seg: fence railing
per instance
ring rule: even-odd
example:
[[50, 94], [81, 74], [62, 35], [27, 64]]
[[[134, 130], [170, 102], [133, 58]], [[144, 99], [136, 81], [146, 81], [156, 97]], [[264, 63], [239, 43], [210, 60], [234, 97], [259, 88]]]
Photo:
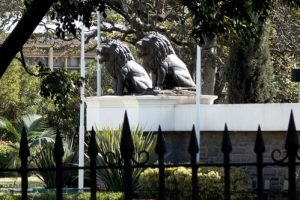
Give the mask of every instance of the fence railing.
[[[285, 152], [282, 152], [278, 149], [273, 150], [271, 156], [273, 162], [263, 162], [265, 148], [263, 135], [259, 126], [258, 129], [254, 149], [256, 156], [256, 163], [232, 163], [230, 160], [230, 155], [232, 148], [230, 137], [226, 123], [225, 126], [221, 150], [224, 156], [224, 163], [208, 164], [197, 162], [197, 156], [199, 152], [199, 147], [194, 126], [192, 129], [189, 146], [187, 150], [190, 155], [190, 164], [176, 165], [165, 164], [165, 155], [167, 151], [163, 133], [159, 127], [157, 135], [157, 139], [155, 148], [155, 152], [158, 156], [158, 164], [151, 165], [147, 166], [146, 161], [142, 163], [138, 163], [133, 157], [134, 153], [144, 153], [149, 156], [147, 152], [134, 152], [134, 146], [128, 119], [126, 111], [125, 113], [120, 146], [120, 150], [123, 161], [115, 164], [119, 166], [97, 166], [96, 161], [98, 153], [98, 148], [96, 140], [96, 134], [93, 129], [90, 133], [90, 138], [88, 150], [90, 161], [90, 166], [80, 167], [63, 167], [62, 160], [64, 152], [61, 135], [58, 130], [56, 134], [55, 145], [53, 153], [56, 164], [56, 168], [28, 168], [28, 158], [30, 155], [28, 144], [27, 135], [25, 128], [23, 129], [21, 139], [19, 155], [21, 159], [21, 167], [13, 170], [21, 173], [22, 200], [27, 200], [28, 196], [28, 172], [35, 171], [55, 170], [56, 174], [56, 180], [60, 180], [64, 171], [69, 170], [80, 170], [78, 169], [90, 170], [90, 180], [91, 186], [90, 190], [91, 196], [90, 200], [96, 200], [97, 187], [96, 180], [96, 171], [105, 168], [117, 167], [123, 169], [124, 187], [124, 200], [130, 200], [133, 198], [132, 175], [134, 168], [143, 167], [143, 168], [152, 167], [159, 168], [159, 190], [157, 196], [159, 200], [165, 199], [166, 192], [165, 185], [165, 169], [168, 167], [181, 166], [190, 167], [192, 170], [192, 183], [191, 187], [193, 200], [200, 199], [199, 194], [199, 188], [197, 172], [201, 167], [210, 166], [220, 167], [224, 168], [224, 200], [231, 200], [230, 185], [230, 167], [235, 166], [255, 166], [257, 171], [257, 182], [256, 195], [258, 200], [264, 200], [264, 176], [263, 169], [267, 166], [279, 166], [287, 167], [288, 171], [288, 200], [296, 200], [297, 196], [296, 187], [296, 166], [300, 165], [296, 160], [300, 158], [297, 153], [299, 148], [298, 137], [294, 121], [293, 112], [291, 112], [285, 146]], [[56, 200], [63, 200], [63, 181], [56, 181]], [[13, 171], [11, 170], [1, 169], [1, 171]], [[283, 155], [285, 155], [281, 158], [277, 158]]]

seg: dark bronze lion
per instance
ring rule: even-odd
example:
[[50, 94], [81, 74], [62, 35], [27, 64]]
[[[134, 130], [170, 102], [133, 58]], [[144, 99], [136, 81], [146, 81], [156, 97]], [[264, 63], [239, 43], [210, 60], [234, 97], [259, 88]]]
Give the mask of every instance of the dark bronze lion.
[[134, 61], [134, 57], [128, 47], [123, 43], [117, 40], [113, 40], [106, 43], [101, 44], [101, 47], [97, 51], [100, 57], [99, 60], [100, 63], [104, 63], [106, 68], [109, 73], [113, 78], [113, 88], [116, 95], [123, 95], [126, 89], [129, 94], [138, 93], [144, 93], [148, 88], [152, 88], [152, 81], [143, 67]]
[[195, 85], [187, 68], [185, 64], [176, 54], [171, 44], [168, 39], [164, 36], [156, 32], [150, 32], [137, 43], [139, 50], [139, 54], [143, 59], [143, 65], [147, 72], [151, 74], [153, 86], [162, 89], [169, 89], [175, 87], [194, 87]]

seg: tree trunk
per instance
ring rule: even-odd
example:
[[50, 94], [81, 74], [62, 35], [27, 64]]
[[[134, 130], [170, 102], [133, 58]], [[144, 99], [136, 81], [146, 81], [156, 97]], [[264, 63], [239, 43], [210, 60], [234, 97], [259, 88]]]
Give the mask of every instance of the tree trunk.
[[216, 76], [216, 71], [217, 63], [216, 56], [217, 58], [216, 51], [216, 44], [217, 46], [216, 38], [209, 38], [204, 36], [204, 40], [205, 42], [203, 46], [202, 57], [202, 75], [203, 73], [202, 80], [203, 81], [202, 88], [202, 93], [205, 95], [214, 95], [215, 82]]
[[204, 50], [202, 54], [203, 58], [202, 77], [203, 84], [202, 85], [202, 93], [205, 95], [214, 95], [215, 82], [216, 74], [216, 67], [214, 59], [213, 52], [210, 51], [213, 49], [208, 49], [210, 50]]
[[4, 42], [0, 48], [0, 79], [10, 63], [15, 56], [22, 48], [40, 22], [46, 14], [50, 8], [56, 0], [33, 0], [29, 7], [25, 11], [22, 17], [14, 29], [7, 38]]

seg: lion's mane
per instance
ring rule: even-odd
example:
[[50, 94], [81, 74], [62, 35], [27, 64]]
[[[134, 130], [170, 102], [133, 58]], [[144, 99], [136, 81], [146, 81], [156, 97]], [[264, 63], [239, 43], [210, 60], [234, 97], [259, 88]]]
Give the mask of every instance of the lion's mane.
[[107, 68], [110, 73], [113, 77], [116, 77], [118, 75], [115, 73], [120, 73], [121, 68], [129, 61], [132, 60], [134, 60], [134, 58], [131, 52], [128, 47], [121, 42], [117, 40], [112, 40], [104, 45], [102, 48], [105, 48], [106, 53], [109, 53], [110, 57]]
[[149, 32], [148, 32], [144, 38], [142, 40], [147, 43], [147, 48], [151, 48], [150, 54], [148, 55], [148, 59], [144, 59], [144, 65], [151, 69], [155, 69], [156, 66], [159, 66], [159, 62], [160, 64], [168, 55], [173, 54], [177, 55], [176, 54], [170, 42], [165, 36], [153, 31]]

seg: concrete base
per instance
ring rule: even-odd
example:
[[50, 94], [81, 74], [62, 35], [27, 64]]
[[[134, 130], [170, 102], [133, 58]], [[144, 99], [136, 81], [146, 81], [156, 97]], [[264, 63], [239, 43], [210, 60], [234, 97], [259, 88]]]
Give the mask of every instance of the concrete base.
[[[104, 127], [108, 127], [117, 129], [123, 121], [125, 110], [127, 111], [130, 124], [134, 126], [139, 125], [143, 127], [145, 131], [156, 131], [160, 124], [163, 130], [175, 130], [177, 114], [176, 113], [179, 105], [183, 105], [195, 107], [195, 96], [179, 96], [161, 95], [162, 96], [145, 95], [141, 96], [111, 96], [91, 97], [87, 97], [86, 101], [87, 109], [87, 130], [91, 130], [92, 126], [97, 126], [101, 131]], [[200, 104], [213, 104], [214, 100], [217, 99], [217, 96], [203, 95], [200, 98]], [[196, 117], [192, 116], [193, 119], [190, 124], [190, 130], [195, 118]], [[190, 113], [188, 118], [191, 118]]]
[[[159, 124], [163, 131], [187, 131], [191, 130], [196, 121], [196, 113], [195, 96], [156, 96], [147, 95], [143, 96], [115, 96], [87, 97], [86, 101], [87, 109], [87, 130], [91, 130], [92, 126], [96, 126], [101, 130], [105, 127], [117, 129], [123, 122], [125, 109], [127, 110], [129, 121], [131, 126], [141, 126], [146, 131], [157, 131]], [[262, 131], [283, 131], [287, 130], [291, 110], [293, 110], [296, 126], [300, 128], [300, 104], [296, 103], [276, 104], [211, 104], [216, 97], [214, 96], [202, 96], [200, 110], [200, 131], [223, 131], [226, 122], [230, 131], [256, 131], [260, 123]]]

